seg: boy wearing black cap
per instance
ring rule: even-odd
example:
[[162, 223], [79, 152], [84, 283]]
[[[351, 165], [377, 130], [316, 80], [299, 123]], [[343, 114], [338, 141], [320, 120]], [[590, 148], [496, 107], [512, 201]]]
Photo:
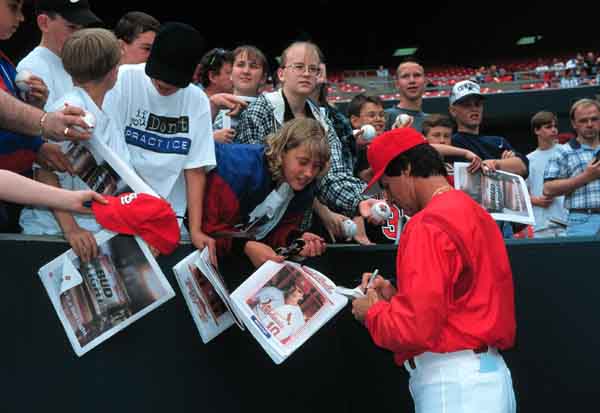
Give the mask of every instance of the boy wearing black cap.
[[46, 110], [58, 98], [64, 95], [73, 88], [72, 79], [64, 69], [60, 56], [65, 41], [72, 33], [85, 27], [99, 25], [102, 21], [91, 11], [88, 0], [39, 0], [35, 2], [36, 12], [36, 20], [42, 36], [39, 46], [33, 49], [17, 66], [17, 71], [21, 72], [26, 70], [41, 78], [47, 87], [48, 91], [48, 97], [44, 107]]
[[159, 194], [169, 201], [178, 216], [182, 216], [188, 206], [190, 230], [193, 243], [200, 250], [209, 244], [214, 256], [214, 241], [201, 232], [202, 207], [206, 172], [215, 166], [214, 142], [212, 137], [211, 110], [207, 96], [198, 88], [190, 84], [195, 67], [201, 56], [203, 40], [200, 34], [193, 27], [180, 23], [166, 23], [158, 33], [146, 64], [120, 66], [117, 85], [107, 94], [103, 108], [115, 121], [129, 149], [132, 168]]

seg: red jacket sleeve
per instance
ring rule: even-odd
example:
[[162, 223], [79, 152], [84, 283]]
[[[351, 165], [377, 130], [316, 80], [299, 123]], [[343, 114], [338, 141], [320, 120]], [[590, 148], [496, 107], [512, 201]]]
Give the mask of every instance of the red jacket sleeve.
[[283, 246], [287, 246], [292, 240], [293, 236], [299, 235], [301, 234], [299, 229], [302, 222], [303, 216], [302, 214], [288, 214], [286, 213], [277, 225], [268, 235], [263, 241], [274, 249]]
[[[217, 231], [235, 231], [234, 225], [240, 223], [239, 201], [227, 183], [218, 175], [214, 173], [210, 173], [207, 178], [204, 199], [202, 227], [203, 232], [209, 235]], [[217, 253], [220, 257], [226, 255], [231, 251], [232, 243], [232, 239], [228, 237], [223, 238], [216, 238]]]
[[398, 292], [389, 302], [381, 301], [372, 306], [367, 313], [365, 323], [376, 345], [390, 350], [395, 353], [410, 352], [421, 352], [433, 347], [442, 339], [441, 332], [447, 317], [447, 309], [452, 297], [451, 286], [461, 273], [463, 266], [462, 259], [458, 251], [446, 233], [432, 224], [421, 224], [411, 228], [402, 238], [397, 259], [397, 280]]

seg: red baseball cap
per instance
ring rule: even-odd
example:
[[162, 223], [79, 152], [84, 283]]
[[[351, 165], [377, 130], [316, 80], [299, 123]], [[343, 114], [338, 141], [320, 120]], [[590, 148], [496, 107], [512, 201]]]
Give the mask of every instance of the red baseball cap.
[[180, 240], [180, 231], [176, 216], [171, 206], [166, 200], [144, 193], [125, 193], [118, 196], [102, 196], [108, 201], [107, 205], [96, 202], [92, 202], [92, 209], [99, 224], [109, 230], [120, 233], [139, 236], [163, 254], [170, 254], [175, 250]]
[[419, 145], [428, 143], [421, 133], [410, 127], [404, 128], [396, 128], [383, 133], [375, 138], [368, 147], [367, 152], [368, 162], [372, 169], [374, 175], [368, 184], [366, 190], [373, 185], [380, 179], [389, 163], [400, 154]]

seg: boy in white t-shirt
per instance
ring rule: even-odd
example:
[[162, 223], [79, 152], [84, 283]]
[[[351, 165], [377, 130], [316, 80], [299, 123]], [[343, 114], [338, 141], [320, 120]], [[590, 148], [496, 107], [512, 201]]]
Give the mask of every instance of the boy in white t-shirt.
[[[75, 85], [72, 90], [55, 101], [51, 108], [58, 110], [66, 105], [77, 106], [91, 113], [96, 121], [92, 134], [92, 140], [97, 140], [107, 145], [127, 163], [128, 159], [127, 147], [120, 137], [117, 127], [101, 109], [106, 94], [114, 85], [117, 79], [118, 65], [121, 55], [119, 43], [113, 33], [104, 29], [84, 29], [74, 34], [66, 41], [62, 51], [62, 63], [69, 75], [73, 78]], [[23, 210], [20, 221], [24, 233], [39, 235], [58, 235], [62, 233], [81, 260], [88, 261], [97, 255], [97, 246], [93, 234], [101, 229], [93, 215], [73, 214], [64, 211], [30, 207]], [[90, 190], [89, 186], [77, 176], [72, 176], [65, 173], [57, 174], [44, 169], [37, 169], [36, 179], [47, 184], [74, 190]], [[86, 151], [86, 157], [78, 157], [74, 168], [81, 176], [85, 167], [78, 164], [93, 165], [82, 161], [93, 156], [97, 164], [101, 159]], [[61, 144], [65, 153], [85, 150], [82, 144], [68, 142]], [[96, 176], [95, 180], [100, 181], [100, 177]], [[103, 183], [112, 181], [106, 179]]]
[[200, 250], [209, 245], [216, 266], [214, 241], [201, 231], [202, 211], [206, 173], [216, 165], [212, 128], [211, 108], [206, 94], [190, 83], [195, 67], [201, 56], [203, 40], [197, 30], [183, 23], [165, 23], [156, 37], [147, 64], [120, 66], [116, 87], [108, 93], [104, 105], [104, 110], [114, 119], [129, 149], [131, 166], [159, 195], [169, 201], [178, 216], [184, 216], [187, 206], [190, 234], [194, 245]]
[[542, 111], [535, 114], [531, 120], [531, 127], [538, 140], [538, 146], [536, 150], [527, 155], [529, 162], [529, 174], [527, 181], [531, 197], [531, 201], [536, 222], [534, 228], [534, 238], [566, 236], [566, 224], [568, 215], [563, 206], [564, 196], [552, 197], [543, 194], [544, 172], [547, 164], [558, 148], [556, 141], [558, 135], [556, 114], [546, 111]]
[[[47, 110], [53, 105], [54, 101], [69, 92], [74, 85], [70, 75], [65, 71], [60, 57], [63, 46], [67, 38], [76, 31], [86, 27], [99, 26], [102, 22], [90, 9], [89, 2], [85, 0], [74, 1], [70, 0], [37, 0], [36, 5], [36, 22], [42, 34], [40, 44], [21, 60], [17, 66], [17, 72], [28, 71], [42, 80], [48, 99], [39, 106]], [[35, 105], [37, 102], [29, 102]]]

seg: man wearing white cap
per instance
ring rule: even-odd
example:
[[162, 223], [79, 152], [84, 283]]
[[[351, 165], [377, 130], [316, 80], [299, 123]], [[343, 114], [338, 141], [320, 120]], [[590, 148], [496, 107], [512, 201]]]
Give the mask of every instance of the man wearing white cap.
[[484, 97], [481, 93], [480, 87], [476, 82], [465, 80], [455, 84], [449, 98], [449, 112], [457, 124], [457, 131], [452, 138], [452, 145], [472, 151], [484, 160], [483, 165], [491, 170], [500, 170], [517, 174], [526, 178], [528, 174], [528, 162], [527, 157], [515, 151], [508, 141], [504, 138], [499, 136], [486, 136], [480, 135], [480, 128], [483, 116], [483, 107]]

